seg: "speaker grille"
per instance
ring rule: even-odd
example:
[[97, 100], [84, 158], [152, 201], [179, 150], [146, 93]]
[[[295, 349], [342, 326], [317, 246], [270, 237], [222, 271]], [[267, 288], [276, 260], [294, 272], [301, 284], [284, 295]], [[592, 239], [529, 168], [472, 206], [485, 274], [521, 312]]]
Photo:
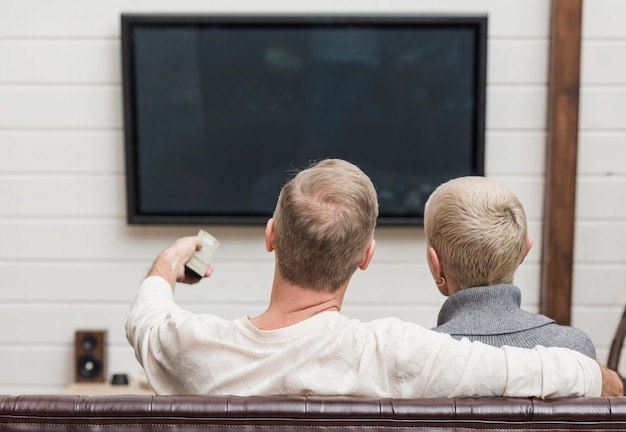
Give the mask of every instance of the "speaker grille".
[[75, 336], [75, 354], [74, 358], [75, 368], [75, 382], [102, 382], [106, 381], [106, 330], [77, 330]]

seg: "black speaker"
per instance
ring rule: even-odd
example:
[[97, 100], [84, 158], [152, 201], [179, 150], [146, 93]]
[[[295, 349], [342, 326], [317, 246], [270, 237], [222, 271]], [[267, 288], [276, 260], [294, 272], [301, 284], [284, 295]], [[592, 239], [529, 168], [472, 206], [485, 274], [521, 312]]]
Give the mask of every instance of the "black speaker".
[[75, 354], [74, 358], [75, 368], [75, 382], [105, 382], [107, 377], [106, 366], [106, 330], [78, 330], [75, 334]]

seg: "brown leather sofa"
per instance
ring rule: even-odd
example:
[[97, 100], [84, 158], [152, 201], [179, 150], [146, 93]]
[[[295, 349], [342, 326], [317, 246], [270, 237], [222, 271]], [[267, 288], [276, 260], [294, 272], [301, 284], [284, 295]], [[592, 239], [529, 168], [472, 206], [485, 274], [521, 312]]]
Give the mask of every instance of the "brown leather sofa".
[[420, 431], [467, 431], [487, 429], [502, 431], [609, 431], [626, 431], [626, 397], [577, 398], [549, 400], [501, 398], [450, 399], [385, 399], [350, 397], [291, 396], [253, 397], [184, 395], [174, 396], [125, 395], [105, 396], [43, 395], [0, 395], [0, 432], [44, 431], [55, 432], [63, 431], [124, 432], [146, 431], [173, 432], [207, 431], [243, 432], [298, 431], [314, 432], [395, 431], [401, 432]]

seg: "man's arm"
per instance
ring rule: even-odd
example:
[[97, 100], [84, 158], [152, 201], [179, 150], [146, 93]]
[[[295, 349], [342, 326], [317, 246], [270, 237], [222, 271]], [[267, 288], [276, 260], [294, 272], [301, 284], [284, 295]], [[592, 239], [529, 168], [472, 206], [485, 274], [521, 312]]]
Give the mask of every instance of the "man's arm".
[[537, 346], [533, 350], [506, 346], [498, 348], [465, 339], [458, 341], [445, 334], [424, 330], [417, 332], [407, 324], [405, 333], [398, 329], [396, 333], [400, 335], [399, 343], [396, 349], [400, 382], [407, 385], [403, 392], [410, 395], [411, 387], [419, 389], [418, 397], [485, 397], [492, 396], [549, 398], [612, 395], [616, 394], [619, 390], [612, 374], [603, 370], [595, 360], [578, 352], [563, 348]]
[[[192, 314], [179, 308], [175, 303], [173, 298], [176, 282], [191, 283], [196, 283], [200, 280], [185, 273], [185, 264], [202, 244], [196, 236], [179, 238], [161, 253], [155, 260], [150, 270], [143, 281], [131, 306], [125, 327], [127, 340], [134, 349], [136, 358], [145, 369], [151, 385], [163, 392], [176, 392], [175, 388], [171, 386], [171, 376], [163, 371], [153, 352], [159, 352], [162, 346], [170, 347], [166, 329], [161, 331], [160, 325], [165, 323], [169, 316], [175, 315], [179, 316]], [[204, 276], [209, 276], [214, 269], [211, 265]]]
[[619, 375], [614, 371], [599, 363], [602, 376], [602, 396], [624, 396], [623, 382]]

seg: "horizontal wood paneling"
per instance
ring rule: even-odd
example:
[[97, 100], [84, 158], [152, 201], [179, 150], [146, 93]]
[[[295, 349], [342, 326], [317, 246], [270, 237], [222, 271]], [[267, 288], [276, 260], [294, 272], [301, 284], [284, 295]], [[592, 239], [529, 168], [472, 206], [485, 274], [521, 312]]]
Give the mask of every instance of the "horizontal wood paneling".
[[626, 160], [626, 132], [581, 131], [579, 137], [579, 144], [578, 167], [579, 175], [595, 174], [607, 176], [620, 175], [626, 175], [626, 165], [623, 160]]
[[485, 170], [488, 177], [496, 176], [519, 175], [540, 177], [545, 169], [545, 153], [546, 135], [544, 131], [500, 131], [490, 131], [486, 135]]
[[[8, 303], [0, 305], [0, 309], [6, 322], [13, 322], [12, 332], [4, 332], [0, 337], [0, 345], [15, 344], [51, 345], [67, 343], [73, 341], [75, 329], [104, 329], [108, 331], [107, 337], [109, 344], [116, 344], [125, 342], [123, 329], [129, 306], [123, 304], [115, 305], [100, 303], [93, 303], [88, 305], [74, 304], [53, 304], [55, 303], [21, 305]], [[34, 326], [37, 331], [32, 331]]]
[[118, 39], [103, 40], [91, 39], [78, 40], [64, 39], [60, 40], [48, 39], [14, 39], [0, 40], [0, 58], [6, 59], [0, 69], [0, 82], [5, 82], [17, 84], [29, 83], [38, 84], [70, 84], [74, 85], [99, 83], [104, 84], [114, 83], [119, 84], [121, 80], [120, 43]]
[[83, 217], [87, 216], [100, 217], [125, 217], [126, 211], [126, 201], [123, 176], [100, 176], [96, 177], [86, 176], [64, 176], [60, 177], [0, 175], [0, 194], [3, 198], [3, 204], [0, 208], [0, 216], [37, 216], [46, 215], [50, 217]]
[[489, 86], [487, 92], [488, 105], [486, 121], [487, 128], [491, 130], [518, 130], [545, 131], [546, 125], [546, 87], [538, 86]]
[[621, 0], [592, 0], [583, 3], [583, 12], [584, 16], [583, 25], [583, 38], [588, 39], [612, 39], [617, 38], [622, 39], [626, 39], [626, 28], [623, 24], [623, 18], [626, 13], [626, 3]]
[[600, 221], [596, 222], [579, 222], [576, 226], [575, 237], [576, 241], [574, 254], [575, 260], [579, 263], [587, 263], [592, 262], [600, 264], [623, 264], [626, 260], [626, 248], [624, 248], [624, 240], [626, 237], [626, 221]]
[[626, 306], [626, 267], [621, 263], [612, 264], [580, 263], [575, 267], [574, 278], [574, 288], [573, 292], [575, 304], [586, 305], [604, 305], [612, 307], [623, 305]]
[[120, 129], [122, 125], [122, 118], [121, 87], [114, 85], [85, 87], [81, 86], [11, 86], [4, 84], [0, 86], [0, 128], [8, 128], [15, 129], [30, 128]]
[[66, 130], [50, 130], [34, 131], [30, 130], [10, 131], [0, 129], [0, 175], [11, 174], [18, 174], [27, 175], [35, 173], [66, 174], [124, 174], [124, 150], [121, 130], [100, 130], [96, 131]]
[[597, 41], [592, 40], [585, 42], [582, 46], [581, 79], [581, 85], [626, 85], [626, 40], [605, 40]]
[[[572, 325], [579, 328], [584, 331], [589, 335], [596, 345], [603, 347], [608, 347], [612, 341], [613, 335], [624, 310], [623, 305], [616, 305], [612, 308], [606, 307], [575, 306]], [[598, 323], [603, 323], [605, 326], [599, 326]]]
[[626, 176], [621, 176], [617, 177], [606, 177], [580, 178], [577, 187], [576, 215], [580, 221], [592, 219], [609, 220], [626, 220]]
[[548, 55], [549, 42], [547, 37], [540, 39], [522, 39], [518, 40], [504, 39], [491, 39], [488, 46], [488, 75], [490, 84], [535, 83], [547, 85]]
[[626, 86], [620, 87], [607, 86], [605, 87], [592, 87], [588, 86], [581, 89], [580, 129], [584, 131], [605, 129], [611, 131], [615, 131], [626, 132]]

